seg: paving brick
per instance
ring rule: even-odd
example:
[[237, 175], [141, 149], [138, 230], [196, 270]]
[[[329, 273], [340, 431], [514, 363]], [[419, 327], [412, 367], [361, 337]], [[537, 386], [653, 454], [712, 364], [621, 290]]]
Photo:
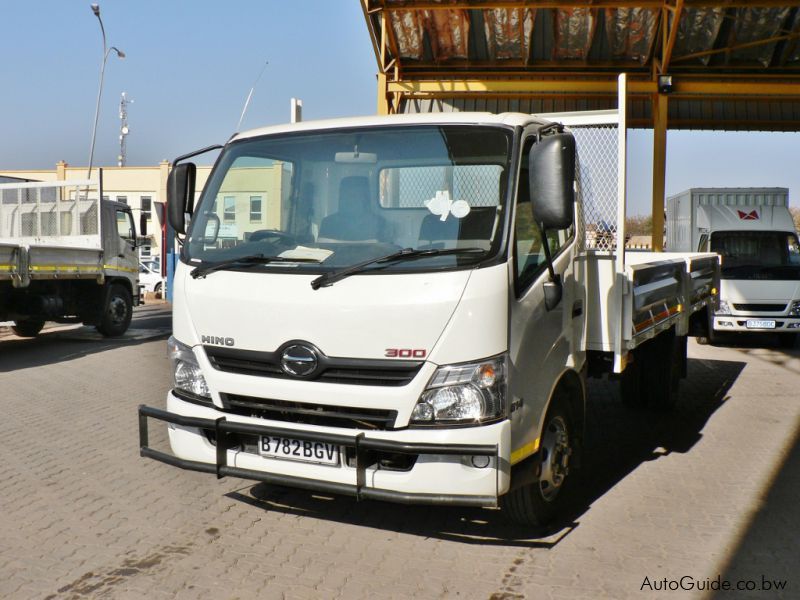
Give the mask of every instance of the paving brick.
[[[170, 324], [159, 305], [137, 309], [131, 336], [119, 341], [103, 340], [80, 328], [48, 328], [38, 340], [23, 340], [0, 334], [0, 457], [0, 598], [298, 598], [613, 598], [640, 597], [643, 578], [759, 578], [792, 579], [800, 552], [796, 506], [800, 505], [800, 461], [796, 440], [800, 412], [800, 352], [749, 347], [719, 348], [690, 345], [689, 379], [682, 384], [682, 397], [674, 414], [626, 411], [617, 400], [614, 382], [591, 381], [584, 479], [571, 525], [541, 533], [507, 525], [497, 510], [401, 506], [336, 498], [182, 471], [138, 457], [136, 407], [142, 403], [161, 407], [170, 382], [164, 342]], [[150, 441], [166, 447], [165, 431], [155, 428]], [[668, 597], [704, 597], [699, 592], [677, 592]], [[773, 597], [797, 597], [787, 592]]]

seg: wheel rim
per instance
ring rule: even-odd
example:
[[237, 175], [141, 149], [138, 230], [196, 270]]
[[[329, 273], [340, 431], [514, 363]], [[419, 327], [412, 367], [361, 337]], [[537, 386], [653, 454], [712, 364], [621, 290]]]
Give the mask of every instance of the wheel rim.
[[541, 471], [539, 482], [540, 491], [544, 500], [549, 501], [553, 500], [563, 486], [569, 471], [569, 459], [572, 452], [570, 445], [569, 432], [564, 418], [559, 415], [550, 420], [546, 428], [542, 439], [541, 450], [542, 454]]
[[115, 325], [123, 325], [127, 317], [127, 305], [123, 297], [115, 296], [110, 299], [108, 307], [107, 313], [112, 324]]

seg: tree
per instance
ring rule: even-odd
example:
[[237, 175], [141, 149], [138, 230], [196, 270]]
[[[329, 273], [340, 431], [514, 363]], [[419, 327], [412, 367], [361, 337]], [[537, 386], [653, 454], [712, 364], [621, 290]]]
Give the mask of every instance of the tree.
[[652, 216], [635, 215], [626, 217], [625, 225], [626, 229], [625, 233], [628, 236], [648, 236], [652, 235]]

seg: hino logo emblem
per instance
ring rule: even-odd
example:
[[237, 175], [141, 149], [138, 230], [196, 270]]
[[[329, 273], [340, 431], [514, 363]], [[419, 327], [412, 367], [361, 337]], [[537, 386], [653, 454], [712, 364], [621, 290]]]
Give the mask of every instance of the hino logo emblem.
[[234, 338], [229, 337], [211, 336], [201, 335], [201, 344], [210, 344], [222, 346], [227, 346], [231, 347], [235, 345]]
[[304, 377], [310, 375], [317, 369], [318, 363], [318, 358], [316, 352], [311, 348], [307, 346], [299, 344], [294, 344], [285, 348], [282, 353], [280, 362], [282, 370], [287, 374], [299, 377]]

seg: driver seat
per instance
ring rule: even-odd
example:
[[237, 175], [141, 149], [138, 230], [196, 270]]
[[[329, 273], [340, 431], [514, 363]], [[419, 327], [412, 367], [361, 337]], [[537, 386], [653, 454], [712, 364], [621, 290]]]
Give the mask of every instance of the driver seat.
[[384, 238], [385, 222], [382, 217], [374, 212], [370, 202], [369, 183], [367, 177], [357, 176], [347, 176], [340, 181], [338, 211], [322, 219], [319, 230], [318, 241], [378, 241]]

